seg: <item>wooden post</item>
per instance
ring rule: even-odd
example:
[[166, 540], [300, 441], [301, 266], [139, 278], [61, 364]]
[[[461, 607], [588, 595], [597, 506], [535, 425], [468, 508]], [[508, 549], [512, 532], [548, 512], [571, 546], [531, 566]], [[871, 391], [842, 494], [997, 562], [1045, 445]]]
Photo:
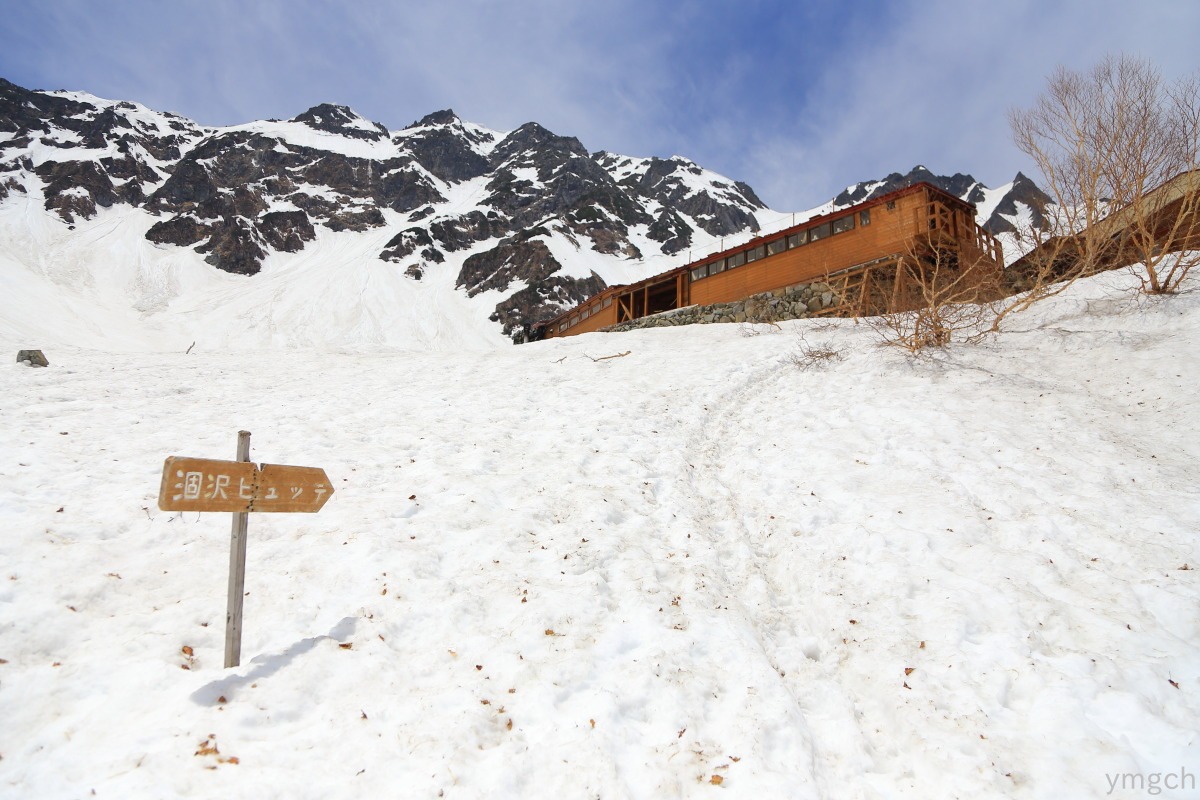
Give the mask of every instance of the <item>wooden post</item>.
[[[227, 611], [225, 660], [225, 668], [240, 666], [240, 658], [248, 528], [248, 512], [234, 512], [232, 521]], [[238, 435], [237, 462], [249, 462], [250, 432], [241, 430]]]

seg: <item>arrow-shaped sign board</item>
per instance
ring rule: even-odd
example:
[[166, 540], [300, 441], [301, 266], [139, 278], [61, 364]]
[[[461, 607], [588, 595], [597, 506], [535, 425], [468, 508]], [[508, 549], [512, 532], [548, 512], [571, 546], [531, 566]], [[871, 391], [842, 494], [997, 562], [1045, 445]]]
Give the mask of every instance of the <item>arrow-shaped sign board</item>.
[[158, 504], [163, 511], [233, 512], [232, 519], [226, 631], [225, 668], [240, 666], [242, 624], [249, 512], [318, 512], [334, 492], [326, 472], [319, 468], [265, 464], [257, 465], [249, 461], [251, 433], [240, 430], [238, 437], [237, 460], [231, 461], [171, 456], [165, 460]]
[[320, 468], [264, 464], [260, 466], [250, 462], [215, 460], [172, 456], [165, 460], [159, 499], [159, 509], [166, 511], [232, 512], [248, 513], [261, 512], [314, 513], [320, 510], [334, 491], [325, 471]]

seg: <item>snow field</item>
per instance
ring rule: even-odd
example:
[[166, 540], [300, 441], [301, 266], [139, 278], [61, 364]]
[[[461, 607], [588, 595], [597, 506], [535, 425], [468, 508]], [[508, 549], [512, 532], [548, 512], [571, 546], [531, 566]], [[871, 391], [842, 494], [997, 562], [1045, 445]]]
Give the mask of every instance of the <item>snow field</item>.
[[[1049, 798], [1109, 796], [1106, 775], [1199, 766], [1200, 492], [1196, 488], [1200, 294], [1137, 304], [1120, 275], [1081, 283], [988, 342], [913, 360], [849, 321], [808, 320], [754, 329], [719, 325], [581, 336], [488, 352], [414, 352], [332, 349], [123, 354], [47, 346], [51, 368], [0, 367], [0, 531], [0, 795], [18, 797], [327, 797], [592, 797]], [[325, 467], [338, 490], [320, 514], [251, 516], [242, 667], [222, 670], [229, 516], [168, 513], [155, 508], [162, 460], [170, 454], [232, 459], [238, 429], [252, 431], [252, 460]], [[844, 360], [804, 370], [792, 363], [803, 339], [842, 352]], [[34, 345], [8, 327], [0, 328], [8, 352]]]

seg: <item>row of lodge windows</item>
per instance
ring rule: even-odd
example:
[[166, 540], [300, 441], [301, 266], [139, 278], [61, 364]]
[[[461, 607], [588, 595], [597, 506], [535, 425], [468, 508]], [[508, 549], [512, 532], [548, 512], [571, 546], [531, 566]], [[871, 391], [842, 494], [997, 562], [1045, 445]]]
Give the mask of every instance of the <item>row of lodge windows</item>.
[[[691, 270], [691, 279], [695, 281], [731, 269], [813, 242], [853, 230], [855, 226], [855, 214], [850, 214], [833, 220], [825, 222], [787, 236], [778, 238], [695, 268]], [[870, 225], [870, 209], [857, 212], [858, 226], [863, 227]]]
[[[853, 230], [855, 226], [855, 214], [850, 214], [755, 246], [708, 264], [702, 265], [691, 270], [691, 277], [693, 281], [760, 260], [803, 245]], [[614, 298], [606, 297], [602, 303], [598, 301], [558, 324], [558, 332], [564, 332], [587, 319], [592, 315], [611, 306]], [[867, 227], [871, 221], [870, 209], [857, 212], [858, 227]], [[894, 207], [894, 203], [889, 203], [889, 208]]]
[[559, 324], [558, 331], [563, 332], [587, 319], [592, 315], [597, 313], [602, 309], [610, 308], [614, 299], [610, 296], [605, 298], [602, 303], [599, 300], [588, 307], [573, 315], [567, 320]]

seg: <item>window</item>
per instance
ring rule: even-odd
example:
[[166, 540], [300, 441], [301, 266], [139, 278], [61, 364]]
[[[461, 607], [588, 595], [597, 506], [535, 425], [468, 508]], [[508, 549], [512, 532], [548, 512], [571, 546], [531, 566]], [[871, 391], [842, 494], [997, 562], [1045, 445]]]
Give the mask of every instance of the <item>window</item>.
[[832, 233], [835, 234], [843, 233], [852, 230], [854, 227], [854, 215], [849, 215], [833, 221], [832, 226]]
[[827, 222], [809, 229], [808, 232], [810, 241], [815, 242], [821, 239], [827, 238], [831, 232], [831, 224]]
[[609, 297], [604, 300], [603, 304], [603, 308], [609, 308], [612, 304], [613, 300], [612, 297]]
[[600, 308], [599, 304], [597, 304], [591, 307], [591, 314], [593, 315], [597, 314], [600, 310]]
[[733, 255], [728, 258], [728, 266], [731, 268], [740, 266], [746, 263], [746, 254], [744, 251]]
[[870, 214], [870, 210], [868, 209], [859, 212], [859, 223], [860, 227], [865, 227], [869, 225], [871, 220]]
[[770, 255], [775, 255], [787, 249], [787, 239], [782, 238], [771, 241], [767, 246], [767, 253]]
[[569, 323], [572, 327], [579, 323], [581, 319], [579, 315], [575, 315], [570, 318]]
[[568, 323], [564, 321], [560, 324], [559, 329], [560, 332], [565, 332], [568, 327]]
[[[708, 269], [709, 275], [715, 275], [725, 270], [727, 263], [725, 259], [720, 259], [709, 264]], [[728, 265], [732, 267], [732, 264]]]
[[896, 209], [896, 201], [888, 201], [886, 205], [887, 210], [892, 211]]
[[750, 263], [765, 257], [765, 246], [761, 245], [760, 246], [752, 248], [746, 251], [746, 262]]
[[707, 276], [708, 272], [707, 264], [696, 268], [691, 271], [691, 278], [694, 282]]
[[580, 315], [580, 320], [586, 320], [590, 315], [590, 309], [584, 309]]
[[807, 243], [808, 239], [806, 230], [787, 236], [787, 245], [789, 249], [800, 246]]

